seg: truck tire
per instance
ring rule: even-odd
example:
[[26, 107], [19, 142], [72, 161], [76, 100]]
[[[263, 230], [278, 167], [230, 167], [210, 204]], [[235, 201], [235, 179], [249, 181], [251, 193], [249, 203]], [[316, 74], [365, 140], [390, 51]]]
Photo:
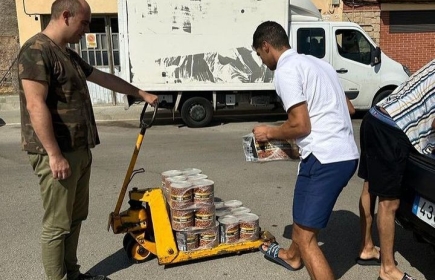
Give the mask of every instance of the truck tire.
[[205, 98], [201, 97], [193, 97], [186, 100], [182, 106], [181, 111], [181, 117], [184, 123], [189, 127], [195, 128], [204, 127], [208, 125], [211, 121], [213, 117], [213, 108], [211, 102]]
[[376, 105], [377, 103], [386, 97], [390, 95], [393, 91], [394, 90], [388, 89], [386, 90], [385, 90], [381, 92], [377, 95], [375, 97], [373, 100], [372, 106]]

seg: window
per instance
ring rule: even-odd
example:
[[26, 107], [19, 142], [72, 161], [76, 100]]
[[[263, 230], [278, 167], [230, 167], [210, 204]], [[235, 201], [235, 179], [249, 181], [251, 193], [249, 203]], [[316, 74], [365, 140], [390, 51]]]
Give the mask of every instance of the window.
[[300, 28], [297, 32], [297, 52], [302, 53], [308, 55], [312, 55], [319, 58], [323, 58], [325, 55], [325, 33], [324, 29], [320, 28]]
[[435, 22], [434, 11], [390, 11], [390, 33], [408, 33], [427, 32], [431, 32], [435, 31]]
[[[104, 67], [111, 65], [109, 60], [112, 56], [114, 66], [120, 66], [119, 55], [119, 44], [118, 23], [117, 18], [100, 18], [96, 17], [92, 19], [90, 26], [90, 33], [95, 35], [95, 44], [93, 45], [88, 44], [87, 36], [84, 36], [78, 44], [70, 44], [70, 47], [78, 52], [83, 59], [91, 65]], [[109, 25], [110, 30], [109, 34], [106, 33], [106, 20]], [[111, 56], [108, 55], [111, 50]]]
[[341, 30], [336, 30], [335, 36], [337, 44], [337, 48], [340, 55], [345, 58], [351, 60], [368, 65], [371, 64], [371, 52], [374, 48], [367, 39], [362, 33], [356, 30], [348, 30], [345, 29]]

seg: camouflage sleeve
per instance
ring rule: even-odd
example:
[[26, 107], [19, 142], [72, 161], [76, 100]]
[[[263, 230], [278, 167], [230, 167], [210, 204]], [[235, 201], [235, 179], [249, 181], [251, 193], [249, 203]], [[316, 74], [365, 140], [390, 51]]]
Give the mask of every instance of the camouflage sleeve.
[[46, 53], [41, 45], [35, 44], [24, 45], [20, 52], [18, 60], [18, 70], [19, 79], [26, 79], [46, 82], [50, 84], [50, 71], [51, 67]]
[[72, 51], [71, 50], [71, 55], [72, 55], [74, 60], [79, 64], [83, 71], [86, 76], [86, 77], [90, 76], [94, 68], [80, 57], [76, 52]]

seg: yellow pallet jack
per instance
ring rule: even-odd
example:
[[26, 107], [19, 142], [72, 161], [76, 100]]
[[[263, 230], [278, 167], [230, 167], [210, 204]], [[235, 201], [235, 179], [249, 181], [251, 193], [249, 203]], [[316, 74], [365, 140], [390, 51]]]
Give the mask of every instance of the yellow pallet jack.
[[199, 249], [188, 251], [183, 251], [179, 250], [176, 242], [175, 234], [171, 226], [167, 202], [162, 190], [159, 187], [142, 189], [134, 188], [129, 192], [129, 202], [130, 206], [127, 210], [120, 212], [121, 206], [123, 202], [129, 183], [134, 175], [134, 168], [137, 158], [146, 130], [152, 126], [158, 109], [156, 104], [150, 121], [147, 123], [145, 120], [146, 102], [140, 117], [140, 124], [141, 130], [138, 136], [135, 148], [127, 171], [124, 180], [115, 209], [109, 216], [108, 229], [112, 228], [114, 234], [124, 234], [123, 247], [131, 261], [138, 263], [149, 260], [156, 256], [159, 264], [164, 265], [172, 264], [204, 258], [233, 253], [240, 253], [244, 251], [256, 251], [263, 242], [275, 239], [268, 231], [261, 231], [259, 240], [241, 242], [229, 244], [222, 243], [212, 248]]

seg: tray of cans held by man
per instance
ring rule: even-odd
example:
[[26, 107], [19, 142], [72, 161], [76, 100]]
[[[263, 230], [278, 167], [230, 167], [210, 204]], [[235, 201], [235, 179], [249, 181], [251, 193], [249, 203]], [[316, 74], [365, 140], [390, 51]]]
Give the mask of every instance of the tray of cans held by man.
[[214, 190], [215, 186], [214, 181], [210, 180], [207, 175], [203, 174], [201, 170], [196, 168], [188, 168], [181, 170], [169, 170], [161, 173], [162, 177], [162, 183], [161, 187], [167, 203], [169, 215], [179, 251], [189, 251], [215, 247], [222, 243], [229, 244], [247, 241], [254, 241], [259, 239], [260, 232], [259, 217], [253, 213], [238, 200], [232, 200], [215, 202], [214, 197]]

